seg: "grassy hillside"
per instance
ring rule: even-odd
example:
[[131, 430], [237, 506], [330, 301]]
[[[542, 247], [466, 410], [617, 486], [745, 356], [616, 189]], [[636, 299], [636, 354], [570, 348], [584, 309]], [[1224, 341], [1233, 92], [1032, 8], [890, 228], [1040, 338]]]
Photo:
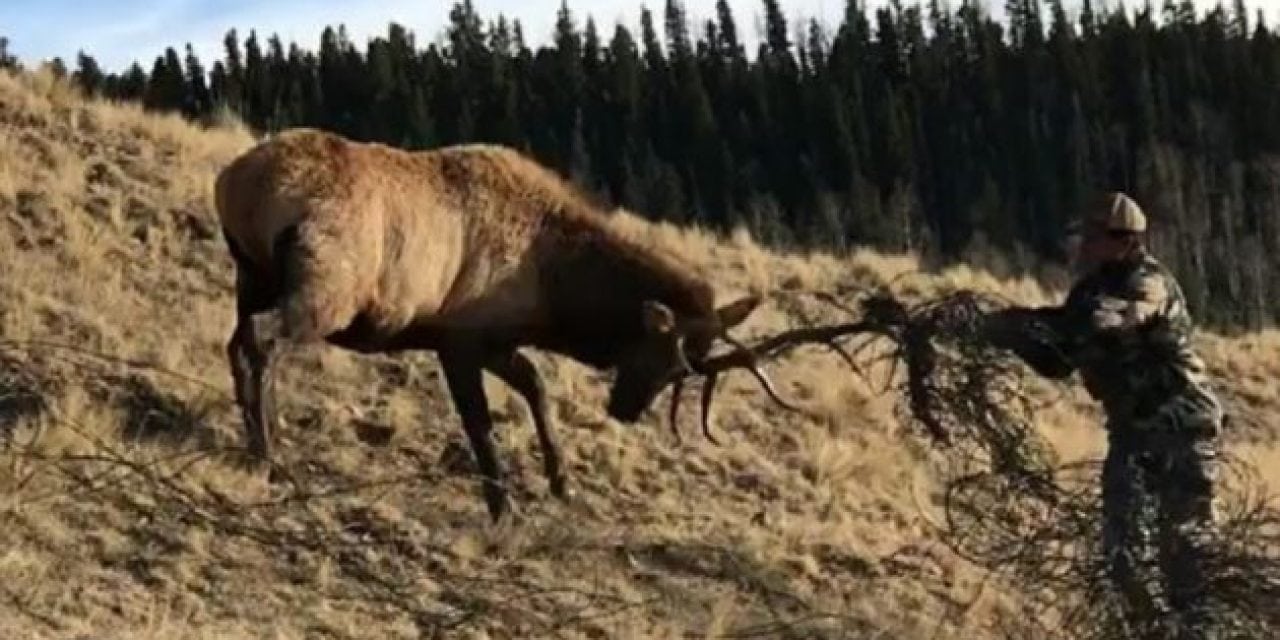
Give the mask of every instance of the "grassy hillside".
[[[274, 485], [236, 465], [241, 441], [222, 349], [233, 323], [232, 271], [210, 207], [212, 175], [253, 140], [239, 128], [204, 131], [130, 107], [82, 100], [49, 77], [0, 75], [0, 522], [0, 636], [8, 638], [448, 638], [987, 637], [996, 612], [1017, 608], [1017, 596], [946, 550], [931, 527], [938, 516], [937, 455], [895, 419], [894, 397], [850, 374], [836, 358], [810, 349], [773, 365], [779, 383], [814, 412], [814, 418], [780, 412], [745, 375], [724, 382], [715, 413], [722, 449], [697, 436], [696, 402], [687, 399], [680, 445], [665, 426], [665, 401], [639, 426], [615, 424], [603, 411], [604, 376], [550, 356], [534, 354], [549, 385], [574, 499], [565, 505], [548, 497], [526, 412], [516, 396], [490, 378], [501, 455], [509, 470], [521, 514], [513, 526], [491, 527], [433, 356], [371, 357], [318, 348], [292, 356], [281, 367], [280, 403], [287, 424], [277, 451], [287, 479]], [[725, 239], [618, 215], [618, 225], [682, 255], [713, 278], [725, 299], [741, 293], [874, 285], [918, 266], [911, 257], [782, 255], [763, 250], [742, 234]], [[1231, 438], [1280, 479], [1280, 462], [1266, 420], [1280, 412], [1274, 389], [1280, 370], [1280, 334], [1203, 338], [1204, 351], [1244, 418]], [[1102, 443], [1095, 409], [1076, 388], [1044, 414], [1046, 432], [1066, 457], [1096, 455]], [[1028, 281], [999, 281], [985, 273], [965, 268], [903, 281], [918, 296], [963, 285], [1030, 302], [1058, 296]], [[760, 309], [738, 334], [747, 337], [782, 328], [792, 319], [781, 304]]]

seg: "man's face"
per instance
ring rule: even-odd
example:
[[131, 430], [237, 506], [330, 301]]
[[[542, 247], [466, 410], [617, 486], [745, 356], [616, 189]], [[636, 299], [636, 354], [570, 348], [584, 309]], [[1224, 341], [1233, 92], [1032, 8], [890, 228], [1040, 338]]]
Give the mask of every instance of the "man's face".
[[1068, 237], [1069, 254], [1072, 258], [1073, 267], [1078, 272], [1087, 272], [1092, 270], [1103, 263], [1123, 258], [1129, 248], [1129, 242], [1117, 235], [1113, 235], [1102, 229], [1086, 228], [1081, 231]]

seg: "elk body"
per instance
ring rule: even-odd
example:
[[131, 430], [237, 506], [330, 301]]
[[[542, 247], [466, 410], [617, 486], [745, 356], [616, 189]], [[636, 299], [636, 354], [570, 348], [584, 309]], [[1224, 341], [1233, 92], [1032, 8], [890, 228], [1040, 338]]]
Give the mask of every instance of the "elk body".
[[[694, 373], [709, 375], [731, 367], [748, 367], [777, 399], [745, 346], [727, 356], [707, 357], [714, 340], [747, 317], [759, 302], [753, 295], [717, 308], [711, 286], [673, 258], [627, 239], [609, 227], [608, 219], [556, 174], [515, 151], [490, 145], [465, 145], [415, 152], [350, 140], [319, 130], [295, 129], [277, 135], [245, 152], [220, 172], [215, 187], [217, 212], [236, 268], [237, 323], [227, 347], [249, 451], [259, 459], [269, 459], [272, 426], [276, 424], [272, 368], [280, 354], [297, 345], [321, 342], [362, 353], [431, 350], [437, 353], [446, 383], [484, 481], [484, 496], [494, 519], [506, 509], [502, 472], [490, 439], [491, 423], [481, 377], [486, 370], [504, 381], [528, 401], [552, 494], [563, 497], [564, 483], [541, 378], [521, 347], [544, 349], [602, 370], [616, 370], [606, 409], [616, 420], [635, 422], [664, 387]], [[704, 394], [704, 423], [711, 398]]]

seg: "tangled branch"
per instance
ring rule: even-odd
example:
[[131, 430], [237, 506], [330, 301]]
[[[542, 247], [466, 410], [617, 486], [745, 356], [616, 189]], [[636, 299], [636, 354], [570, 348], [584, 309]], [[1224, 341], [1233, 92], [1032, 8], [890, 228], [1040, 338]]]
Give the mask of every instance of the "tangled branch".
[[[1094, 460], [1062, 465], [1036, 429], [1038, 407], [1024, 385], [1024, 367], [1011, 354], [991, 346], [982, 334], [983, 319], [1003, 306], [999, 300], [970, 291], [956, 291], [911, 307], [882, 288], [855, 305], [824, 298], [845, 312], [858, 314], [876, 336], [889, 339], [890, 384], [902, 366], [900, 415], [906, 423], [920, 425], [927, 435], [947, 450], [944, 541], [960, 556], [1003, 576], [1018, 587], [1037, 614], [1007, 625], [1010, 637], [1104, 639], [1145, 637], [1151, 629], [1134, 629], [1121, 598], [1110, 581], [1102, 547], [1102, 516], [1099, 481], [1101, 462]], [[1280, 629], [1280, 508], [1263, 491], [1258, 473], [1242, 461], [1228, 456], [1222, 462], [1225, 472], [1217, 490], [1221, 517], [1202, 542], [1201, 570], [1209, 582], [1204, 607], [1225, 638], [1245, 640], [1278, 637]], [[1151, 624], [1177, 626], [1176, 615]]]
[[[760, 357], [776, 358], [804, 344], [824, 344], [839, 354], [861, 376], [870, 365], [888, 361], [890, 368], [885, 390], [896, 387], [903, 401], [898, 407], [903, 423], [920, 426], [932, 442], [946, 447], [954, 476], [980, 469], [998, 469], [1004, 474], [1021, 477], [1030, 489], [1043, 484], [1054, 463], [1052, 448], [1033, 429], [1036, 405], [1024, 384], [1020, 364], [1003, 351], [990, 345], [981, 332], [985, 318], [1002, 305], [998, 299], [972, 291], [962, 290], [914, 305], [905, 303], [885, 287], [847, 302], [832, 294], [816, 294], [817, 300], [851, 317], [844, 323], [821, 325], [809, 320], [806, 325], [771, 337], [751, 348]], [[886, 342], [890, 349], [865, 364], [856, 360], [875, 342]], [[842, 340], [862, 341], [850, 350]]]

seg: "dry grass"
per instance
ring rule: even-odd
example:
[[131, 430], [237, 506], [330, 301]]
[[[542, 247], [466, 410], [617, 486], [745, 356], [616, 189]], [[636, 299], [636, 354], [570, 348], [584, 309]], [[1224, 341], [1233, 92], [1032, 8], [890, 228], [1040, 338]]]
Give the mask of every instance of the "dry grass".
[[[804, 351], [773, 367], [780, 384], [815, 410], [813, 419], [778, 412], [747, 379], [734, 377], [722, 387], [715, 420], [726, 447], [713, 448], [696, 435], [696, 402], [686, 402], [683, 445], [674, 444], [658, 409], [637, 426], [615, 424], [603, 412], [603, 376], [557, 358], [534, 354], [550, 387], [575, 500], [563, 505], [547, 497], [526, 411], [514, 395], [490, 379], [502, 450], [523, 515], [515, 526], [491, 527], [466, 465], [456, 463], [461, 436], [432, 356], [364, 357], [318, 349], [291, 357], [282, 368], [280, 398], [288, 425], [278, 450], [295, 482], [271, 485], [235, 466], [239, 437], [222, 350], [232, 323], [231, 270], [209, 206], [211, 179], [217, 167], [253, 142], [241, 128], [203, 129], [127, 106], [84, 100], [48, 76], [0, 76], [0, 340], [39, 339], [159, 365], [185, 379], [50, 348], [0, 349], [0, 431], [8, 438], [0, 475], [0, 635], [27, 638], [408, 638], [431, 634], [462, 638], [988, 637], [994, 612], [1018, 606], [1017, 594], [982, 585], [982, 574], [942, 548], [931, 530], [939, 488], [930, 468], [931, 453], [893, 417], [893, 403], [819, 351]], [[762, 249], [741, 231], [724, 238], [620, 215], [618, 225], [684, 256], [713, 278], [725, 295], [874, 284], [918, 268], [915, 258], [860, 251], [849, 255], [782, 255]], [[1236, 404], [1258, 419], [1238, 439], [1276, 475], [1280, 462], [1264, 420], [1275, 414], [1280, 335], [1268, 333], [1240, 338], [1204, 337], [1205, 352]], [[1102, 444], [1095, 410], [1078, 389], [1046, 412], [1046, 433], [1068, 458], [1096, 455]], [[968, 267], [906, 278], [900, 285], [917, 296], [967, 286], [1034, 303], [1059, 295], [1029, 280], [1003, 281]], [[743, 336], [777, 330], [790, 318], [772, 303], [747, 321]], [[370, 441], [377, 427], [392, 429], [389, 442]]]

